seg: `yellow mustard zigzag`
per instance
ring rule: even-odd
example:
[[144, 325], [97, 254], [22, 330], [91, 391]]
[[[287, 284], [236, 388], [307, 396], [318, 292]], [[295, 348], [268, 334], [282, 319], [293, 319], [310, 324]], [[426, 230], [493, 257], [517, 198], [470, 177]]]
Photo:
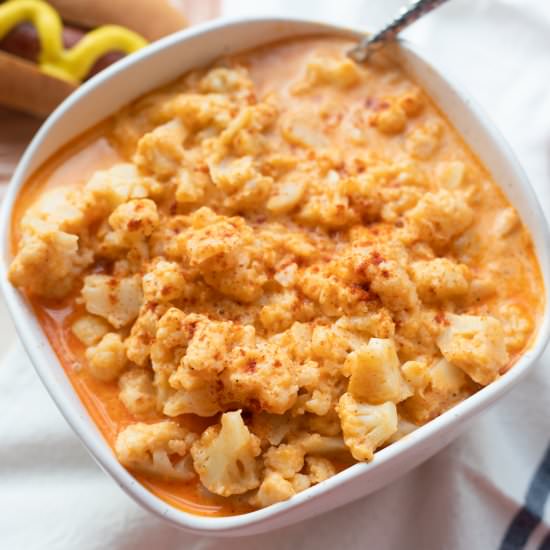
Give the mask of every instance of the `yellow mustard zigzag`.
[[106, 25], [95, 29], [88, 33], [74, 46], [68, 50], [63, 49], [62, 34], [63, 24], [59, 15], [51, 6], [42, 0], [12, 0], [0, 5], [0, 40], [17, 25], [24, 22], [31, 22], [36, 27], [41, 46], [38, 64], [42, 71], [52, 76], [75, 83], [81, 82], [90, 71], [94, 63], [105, 54], [111, 51], [120, 51], [129, 54], [147, 45], [147, 41], [138, 34], [123, 27], [114, 25]]

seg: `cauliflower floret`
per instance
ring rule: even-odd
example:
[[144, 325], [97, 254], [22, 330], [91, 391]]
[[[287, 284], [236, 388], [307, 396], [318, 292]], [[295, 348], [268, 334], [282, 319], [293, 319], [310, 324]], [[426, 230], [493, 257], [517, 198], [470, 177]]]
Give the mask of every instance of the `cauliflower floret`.
[[96, 346], [90, 347], [86, 350], [86, 358], [88, 362], [88, 367], [92, 375], [96, 378], [103, 381], [110, 381], [117, 378], [127, 364], [127, 360], [125, 348], [120, 335], [115, 333], [107, 333]]
[[226, 95], [213, 93], [207, 94], [182, 93], [163, 103], [160, 115], [166, 119], [171, 119], [177, 117], [183, 122], [184, 126], [192, 131], [197, 131], [206, 127], [210, 127], [214, 130], [218, 130], [227, 126], [233, 118], [234, 114], [235, 105]]
[[290, 479], [303, 468], [305, 452], [302, 446], [294, 444], [282, 444], [277, 447], [270, 447], [263, 455], [264, 461], [264, 465], [267, 469], [278, 472], [286, 479]]
[[242, 90], [247, 91], [253, 88], [253, 82], [249, 79], [247, 69], [241, 68], [230, 69], [223, 67], [217, 67], [208, 71], [199, 83], [198, 88], [202, 93], [222, 93], [227, 94], [233, 92]]
[[116, 329], [125, 326], [136, 318], [139, 312], [142, 300], [141, 280], [139, 276], [124, 277], [119, 279], [104, 274], [95, 274], [85, 277], [82, 292], [82, 297], [88, 312], [104, 318]]
[[465, 373], [462, 370], [450, 363], [445, 359], [439, 359], [429, 370], [430, 379], [433, 390], [443, 395], [457, 394], [465, 384], [467, 380]]
[[201, 172], [197, 169], [193, 170], [182, 167], [173, 179], [176, 184], [175, 197], [177, 203], [184, 205], [195, 204], [203, 199], [210, 181], [208, 174]]
[[526, 345], [527, 341], [533, 330], [533, 322], [525, 308], [517, 304], [509, 303], [505, 303], [500, 306], [498, 313], [503, 325], [506, 347], [509, 352], [518, 351]]
[[[182, 354], [187, 346], [194, 336], [198, 327], [202, 335], [205, 328], [208, 328], [208, 321], [206, 317], [196, 314], [186, 314], [181, 310], [175, 307], [171, 307], [165, 311], [156, 324], [155, 337], [156, 349], [151, 352], [153, 363], [170, 353], [176, 348], [181, 348]], [[204, 338], [197, 338], [200, 346]], [[217, 327], [222, 331], [223, 325]], [[202, 359], [207, 358], [203, 354]]]
[[273, 335], [269, 339], [269, 343], [274, 344], [280, 348], [285, 348], [292, 360], [302, 363], [310, 359], [312, 355], [312, 348], [311, 344], [312, 336], [312, 326], [307, 323], [294, 322], [289, 329], [281, 333]]
[[230, 194], [237, 192], [253, 178], [257, 177], [258, 173], [254, 166], [254, 160], [250, 155], [238, 158], [226, 158], [220, 161], [213, 158], [208, 163], [211, 178], [214, 184], [225, 193]]
[[237, 346], [245, 344], [254, 345], [255, 331], [251, 326], [241, 326], [229, 321], [211, 321], [207, 318], [199, 315], [177, 316], [178, 325], [169, 323], [170, 318], [177, 315], [172, 307], [161, 320], [157, 334], [157, 339], [164, 337], [161, 331], [166, 323], [166, 335], [172, 338], [178, 334], [177, 330], [182, 331], [182, 341], [177, 340], [178, 345], [187, 345], [184, 356], [181, 362], [181, 368], [171, 377], [171, 383], [176, 387], [186, 387], [183, 378], [189, 369], [198, 373], [218, 374], [231, 363], [231, 351]]
[[344, 380], [340, 379], [341, 381], [338, 385], [337, 383], [338, 389], [332, 392], [331, 406], [328, 412], [321, 416], [314, 414], [307, 416], [307, 428], [313, 433], [317, 433], [322, 436], [328, 436], [333, 437], [341, 435], [341, 427], [339, 418], [334, 407], [340, 397], [342, 388], [341, 385]]
[[182, 162], [184, 152], [183, 147], [183, 143], [187, 135], [187, 130], [179, 119], [174, 119], [158, 127], [146, 134], [139, 140], [136, 153], [133, 158], [135, 165], [139, 167], [142, 172], [147, 173], [151, 173], [156, 177], [160, 179], [165, 179], [171, 177], [176, 174]]
[[462, 194], [445, 190], [441, 190], [435, 193], [429, 192], [424, 195], [413, 209], [408, 212], [407, 216], [417, 228], [419, 238], [437, 246], [444, 246], [467, 229], [473, 221], [474, 215], [473, 210], [466, 202]]
[[[314, 373], [310, 380], [303, 382], [299, 379], [300, 393], [292, 410], [297, 414], [301, 414], [308, 412], [323, 417], [331, 411], [336, 401], [338, 392], [336, 382], [326, 373], [321, 373], [315, 362], [310, 362], [305, 366], [307, 370]], [[299, 377], [302, 377], [302, 365], [297, 368]]]
[[520, 219], [515, 209], [511, 207], [508, 207], [503, 209], [496, 215], [491, 232], [496, 239], [503, 239], [515, 231], [520, 225]]
[[357, 461], [371, 461], [374, 455], [374, 451], [390, 438], [397, 431], [398, 421], [396, 406], [392, 401], [378, 405], [369, 405], [356, 400], [350, 393], [344, 393], [340, 399], [337, 409], [341, 422], [344, 440], [352, 455]]
[[118, 206], [109, 217], [109, 223], [114, 230], [120, 235], [123, 241], [130, 244], [142, 238], [150, 236], [159, 222], [159, 218], [155, 202], [149, 199], [134, 199]]
[[225, 395], [224, 399], [230, 403], [235, 402], [248, 406], [258, 403], [261, 409], [271, 413], [282, 414], [291, 408], [296, 401], [298, 390], [297, 380], [293, 364], [289, 357], [275, 346], [266, 346], [266, 349], [249, 349], [241, 348], [235, 351], [234, 358], [220, 376], [223, 382]]
[[153, 424], [137, 423], [130, 425], [118, 434], [115, 445], [115, 452], [120, 462], [127, 468], [161, 477], [168, 480], [187, 481], [195, 477], [189, 453], [189, 449], [197, 437], [194, 433], [188, 431], [172, 421], [164, 421]]
[[327, 229], [338, 229], [359, 221], [358, 214], [352, 206], [350, 198], [343, 193], [339, 183], [340, 177], [335, 170], [330, 170], [322, 181], [326, 181], [326, 188], [317, 189], [317, 192], [311, 188], [307, 198], [302, 204], [301, 208], [297, 214], [297, 219], [304, 224], [317, 227], [324, 227]]
[[[209, 322], [206, 317], [195, 314], [188, 315], [176, 308], [170, 308], [158, 322], [155, 338], [150, 354], [153, 368], [157, 376], [166, 381], [164, 398], [160, 404], [164, 413], [169, 416], [191, 413], [201, 416], [211, 416], [222, 410], [218, 401], [218, 386], [215, 378], [224, 365], [223, 360], [224, 350], [220, 345], [225, 345], [227, 326], [232, 323]], [[229, 347], [224, 353], [229, 353]], [[222, 333], [217, 333], [216, 328]]]
[[410, 396], [411, 392], [401, 374], [399, 361], [393, 340], [388, 339], [370, 338], [368, 345], [349, 354], [344, 365], [344, 369], [351, 373], [348, 389], [355, 399], [374, 404], [379, 404], [389, 401], [398, 402]]
[[210, 175], [214, 184], [226, 195], [224, 205], [232, 211], [239, 211], [251, 206], [257, 207], [265, 201], [269, 194], [273, 180], [271, 177], [264, 176], [256, 170], [251, 156], [244, 156], [236, 159], [225, 158], [220, 161], [214, 157], [209, 163]]
[[311, 348], [310, 352], [313, 358], [320, 361], [327, 360], [333, 361], [337, 364], [342, 364], [345, 360], [348, 354], [354, 347], [355, 339], [353, 334], [343, 330], [334, 330], [330, 327], [319, 325], [314, 328], [310, 338], [311, 344]]
[[77, 236], [57, 230], [46, 230], [43, 233], [24, 239], [18, 252], [10, 266], [8, 275], [12, 284], [23, 288], [32, 294], [48, 298], [61, 298], [68, 294], [74, 286], [75, 280], [82, 270], [91, 260], [88, 256], [79, 254]]
[[418, 424], [422, 424], [441, 414], [459, 401], [465, 398], [468, 394], [468, 378], [462, 370], [442, 358], [429, 367], [423, 362], [411, 361], [403, 365], [403, 370], [407, 378], [411, 377], [411, 383], [415, 388], [415, 394], [401, 404], [400, 413], [406, 415], [409, 419]]
[[262, 445], [271, 445], [276, 446], [280, 444], [293, 428], [294, 420], [287, 414], [281, 415], [262, 412], [253, 414], [250, 428], [256, 436], [260, 438]]
[[222, 410], [215, 391], [209, 384], [204, 385], [177, 391], [169, 396], [164, 401], [162, 410], [164, 414], [170, 417], [175, 417], [184, 414], [193, 414], [203, 417], [209, 417], [213, 416]]
[[438, 182], [439, 186], [448, 189], [455, 189], [460, 188], [465, 178], [466, 167], [464, 163], [460, 161], [448, 161], [446, 162], [438, 162], [436, 169], [436, 181]]
[[83, 190], [82, 207], [89, 221], [97, 220], [106, 216], [121, 204], [131, 199], [147, 197], [151, 193], [150, 184], [138, 172], [136, 166], [130, 163], [121, 163], [113, 166], [107, 170], [97, 171], [85, 185]]
[[259, 319], [265, 329], [271, 332], [281, 332], [290, 327], [294, 321], [296, 311], [299, 306], [299, 300], [297, 294], [293, 291], [284, 291], [280, 293], [274, 293], [269, 296], [269, 303], [263, 306], [259, 314]]
[[292, 485], [296, 493], [303, 491], [311, 486], [312, 484], [308, 475], [299, 473], [292, 478]]
[[201, 315], [192, 314], [187, 316], [175, 308], [171, 308], [159, 322], [155, 343], [151, 350], [151, 357], [155, 371], [163, 370], [168, 373], [170, 386], [178, 391], [167, 399], [163, 411], [170, 416], [187, 413], [191, 413], [203, 416], [210, 416], [221, 410], [239, 403], [249, 405], [254, 400], [264, 403], [268, 411], [272, 400], [283, 391], [285, 386], [281, 381], [282, 388], [273, 388], [261, 376], [265, 369], [260, 368], [258, 379], [252, 379], [244, 373], [240, 376], [240, 369], [249, 370], [255, 366], [250, 362], [249, 357], [255, 343], [255, 332], [253, 326], [242, 326], [228, 321], [224, 322], [212, 321]]
[[25, 213], [21, 220], [20, 228], [23, 238], [42, 233], [46, 228], [52, 230], [58, 230], [69, 233], [76, 234], [83, 228], [84, 221], [84, 216], [79, 204], [79, 194], [74, 190], [69, 188], [61, 187], [46, 192]]
[[222, 218], [217, 221], [202, 228], [191, 230], [182, 234], [179, 240], [183, 245], [191, 266], [198, 269], [208, 285], [212, 286], [220, 292], [234, 299], [244, 302], [251, 302], [257, 300], [263, 293], [263, 285], [267, 279], [261, 258], [255, 258], [262, 251], [255, 248], [256, 238], [251, 227], [247, 226], [241, 218]]
[[[295, 494], [308, 488], [313, 484], [318, 483], [336, 473], [336, 469], [327, 458], [319, 457], [305, 457], [305, 450], [302, 439], [298, 438], [292, 443], [269, 448], [264, 455], [265, 475], [260, 488], [252, 499], [253, 505], [266, 506], [289, 498]], [[300, 473], [305, 464], [306, 473]]]
[[168, 308], [167, 304], [157, 304], [150, 302], [145, 302], [140, 309], [138, 317], [132, 326], [130, 333], [125, 343], [128, 359], [140, 366], [145, 366], [150, 354], [152, 344], [154, 340], [157, 328], [158, 321]]
[[166, 302], [173, 301], [186, 295], [189, 290], [189, 285], [186, 280], [182, 269], [177, 263], [161, 260], [150, 267], [148, 271], [143, 277], [142, 281], [144, 297], [145, 301]]
[[389, 135], [401, 134], [405, 130], [407, 123], [407, 115], [404, 109], [396, 101], [385, 101], [386, 106], [373, 113], [369, 119], [369, 123], [383, 133]]
[[[260, 133], [271, 125], [275, 120], [277, 116], [277, 108], [271, 103], [266, 101], [243, 107], [237, 115], [231, 121], [219, 136], [218, 144], [220, 147], [220, 151], [233, 146], [237, 153], [243, 155], [250, 153], [259, 154], [261, 149], [257, 145], [262, 142]], [[256, 146], [251, 141], [251, 139], [256, 141]]]
[[364, 337], [391, 338], [395, 335], [395, 325], [388, 309], [384, 308], [380, 308], [375, 311], [367, 313], [363, 315], [351, 316], [344, 316], [337, 320], [334, 326], [337, 328], [354, 333], [357, 333]]
[[119, 380], [119, 398], [131, 414], [138, 417], [149, 413], [155, 410], [156, 404], [156, 398], [152, 381], [152, 377], [150, 372], [144, 369], [136, 369], [130, 370], [122, 375]]
[[426, 308], [422, 308], [413, 315], [396, 315], [397, 319], [396, 334], [394, 338], [401, 359], [405, 361], [414, 359], [420, 356], [430, 357], [438, 353], [436, 339], [440, 332], [441, 326], [438, 320], [440, 316], [435, 312]]
[[193, 212], [189, 219], [191, 227], [177, 238], [177, 251], [181, 256], [188, 257], [191, 267], [197, 267], [230, 249], [235, 249], [241, 242], [240, 236], [241, 230], [245, 225], [244, 219], [236, 217], [217, 216], [213, 210], [207, 207], [203, 207]]
[[306, 187], [306, 182], [294, 179], [288, 181], [280, 182], [269, 199], [266, 204], [267, 209], [274, 214], [286, 214], [295, 208], [301, 200], [304, 194]]
[[422, 390], [429, 384], [430, 380], [428, 365], [423, 361], [411, 360], [404, 363], [401, 368], [401, 371], [405, 379], [413, 389], [417, 390]]
[[251, 500], [251, 504], [256, 507], [263, 508], [279, 502], [287, 500], [296, 494], [296, 491], [292, 482], [286, 479], [280, 474], [277, 472], [270, 471], [266, 475], [258, 491]]
[[325, 137], [320, 126], [316, 121], [317, 119], [304, 113], [300, 115], [296, 113], [292, 113], [284, 117], [281, 125], [281, 132], [283, 137], [289, 144], [307, 148], [317, 149], [328, 146], [326, 135]]
[[277, 109], [273, 102], [266, 101], [244, 108], [234, 121], [220, 136], [219, 144], [223, 147], [230, 147], [236, 155], [254, 155], [258, 157], [264, 153], [269, 151], [269, 144], [265, 137], [265, 132], [273, 123], [276, 119], [277, 115]]
[[337, 473], [336, 469], [331, 461], [326, 458], [320, 457], [308, 456], [305, 461], [306, 463], [306, 471], [308, 478], [309, 476], [310, 483], [314, 484], [319, 483], [331, 477]]
[[482, 385], [486, 385], [496, 378], [501, 368], [505, 366], [508, 360], [508, 355], [506, 349], [502, 324], [495, 318], [488, 316], [479, 316], [446, 314], [446, 320], [450, 325], [442, 331], [436, 342], [443, 355], [450, 363], [460, 368], [476, 382]]
[[277, 447], [270, 447], [264, 454], [264, 477], [261, 486], [251, 500], [252, 505], [263, 507], [287, 499], [310, 486], [311, 482], [307, 475], [299, 473], [304, 466], [305, 451], [302, 444], [298, 441], [291, 444], [282, 444]]
[[353, 314], [358, 304], [367, 297], [367, 293], [357, 285], [348, 284], [344, 281], [329, 273], [324, 269], [319, 269], [317, 265], [305, 269], [299, 276], [298, 285], [301, 291], [310, 299], [318, 303], [323, 313], [328, 316], [339, 316], [343, 314], [349, 313]]
[[439, 121], [435, 120], [431, 120], [412, 130], [406, 140], [406, 149], [413, 158], [421, 160], [426, 160], [432, 157], [440, 144], [443, 128]]
[[213, 493], [223, 496], [227, 496], [244, 493], [260, 485], [259, 470], [259, 465], [256, 458], [261, 452], [258, 438], [250, 433], [243, 421], [240, 410], [223, 414], [219, 425], [211, 426], [204, 431], [199, 440], [194, 443], [191, 449], [194, 467], [198, 474], [203, 485]]
[[422, 111], [425, 105], [425, 102], [421, 90], [415, 87], [409, 90], [401, 95], [398, 99], [398, 103], [402, 109], [406, 112], [407, 116], [412, 118], [418, 116]]
[[102, 318], [91, 315], [84, 315], [80, 317], [72, 324], [71, 329], [73, 333], [78, 339], [82, 343], [87, 347], [95, 345], [109, 330], [109, 325]]
[[467, 266], [463, 264], [458, 264], [453, 261], [446, 258], [436, 258], [432, 260], [414, 262], [411, 266], [411, 273], [413, 281], [416, 285], [417, 291], [423, 301], [428, 302], [448, 300], [464, 296], [469, 291], [469, 270]]
[[304, 93], [319, 85], [332, 85], [341, 88], [348, 88], [358, 83], [361, 77], [360, 71], [357, 65], [349, 59], [324, 56], [319, 56], [308, 61], [306, 71], [306, 76], [304, 80], [295, 85], [292, 89], [293, 93]]
[[366, 280], [369, 284], [369, 289], [378, 295], [384, 306], [393, 311], [410, 310], [416, 309], [419, 304], [415, 286], [402, 265], [402, 259], [398, 257], [392, 258], [394, 254], [391, 247], [371, 247], [366, 249], [359, 249], [353, 253], [352, 260], [358, 278]]

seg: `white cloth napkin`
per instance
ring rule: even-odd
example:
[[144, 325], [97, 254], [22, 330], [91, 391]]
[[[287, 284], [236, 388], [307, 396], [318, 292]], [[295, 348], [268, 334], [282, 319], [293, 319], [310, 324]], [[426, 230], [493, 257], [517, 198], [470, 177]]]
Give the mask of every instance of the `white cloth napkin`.
[[[446, 549], [550, 549], [550, 510], [545, 504], [550, 489], [549, 416], [550, 405], [549, 354], [544, 357], [533, 374], [484, 416], [474, 421], [465, 434], [431, 460], [383, 490], [331, 513], [273, 533], [253, 537], [223, 540], [190, 535], [168, 526], [139, 508], [96, 466], [65, 423], [36, 376], [6, 321], [5, 311], [0, 311], [1, 349], [7, 350], [0, 363], [0, 548], [7, 550], [58, 550], [239, 549], [393, 549], [435, 550]], [[542, 0], [454, 0], [407, 32], [408, 37], [422, 47], [428, 59], [455, 76], [489, 112], [518, 155], [550, 216], [549, 172], [550, 168], [550, 3]], [[224, 11], [231, 14], [272, 13], [303, 15], [339, 22], [363, 22], [370, 28], [381, 22], [401, 1], [347, 0], [287, 0], [225, 0]]]

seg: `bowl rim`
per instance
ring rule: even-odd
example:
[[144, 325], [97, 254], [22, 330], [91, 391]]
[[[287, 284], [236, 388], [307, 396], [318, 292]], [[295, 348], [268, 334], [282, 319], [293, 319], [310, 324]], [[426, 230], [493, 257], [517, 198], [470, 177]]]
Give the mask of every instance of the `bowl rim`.
[[[10, 182], [0, 213], [0, 285], [18, 334], [36, 372], [65, 419], [96, 461], [128, 495], [146, 509], [175, 526], [200, 534], [225, 535], [290, 513], [305, 502], [330, 492], [334, 487], [357, 478], [370, 470], [376, 469], [459, 420], [464, 421], [500, 397], [528, 373], [544, 350], [550, 336], [549, 291], [550, 261], [537, 255], [545, 287], [546, 304], [537, 335], [532, 345], [506, 374], [457, 405], [402, 439], [377, 452], [375, 460], [369, 464], [358, 463], [286, 501], [241, 515], [220, 517], [200, 516], [177, 508], [162, 500], [147, 489], [119, 464], [100, 432], [94, 433], [82, 418], [75, 414], [64, 398], [64, 390], [56, 386], [48, 376], [48, 361], [43, 359], [35, 346], [35, 329], [32, 316], [21, 307], [19, 291], [10, 284], [7, 278], [7, 259], [10, 255], [10, 241], [12, 210], [19, 192], [31, 174], [26, 174], [27, 168], [36, 152], [40, 150], [51, 129], [72, 105], [83, 100], [90, 91], [108, 82], [111, 77], [173, 45], [202, 34], [212, 33], [219, 29], [243, 24], [276, 23], [311, 26], [311, 31], [298, 30], [294, 37], [321, 33], [357, 36], [363, 32], [357, 28], [318, 22], [307, 18], [260, 16], [251, 17], [221, 18], [192, 27], [166, 37], [112, 66], [81, 86], [55, 110], [36, 134], [22, 157]], [[485, 127], [499, 150], [504, 153], [517, 181], [521, 183], [521, 191], [531, 209], [546, 249], [550, 251], [550, 233], [544, 214], [532, 187], [507, 143], [488, 117], [463, 89], [444, 71], [434, 67], [408, 42], [400, 41], [403, 48], [417, 57], [442, 78], [449, 87], [457, 92], [481, 125]]]

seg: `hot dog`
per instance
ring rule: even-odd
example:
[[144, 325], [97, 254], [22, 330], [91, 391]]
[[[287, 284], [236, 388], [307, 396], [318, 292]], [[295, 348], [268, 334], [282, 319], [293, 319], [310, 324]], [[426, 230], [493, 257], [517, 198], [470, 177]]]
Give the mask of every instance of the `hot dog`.
[[[34, 26], [30, 23], [20, 23], [0, 41], [0, 50], [30, 61], [34, 63], [38, 62], [41, 46], [38, 34]], [[98, 58], [92, 66], [89, 72], [84, 79], [85, 80], [96, 74], [102, 70], [127, 55], [121, 51], [111, 51]], [[70, 49], [82, 39], [86, 33], [85, 31], [76, 27], [68, 26], [64, 25], [62, 37], [63, 47], [66, 49]]]
[[[144, 35], [156, 38], [182, 28], [185, 21], [182, 14], [166, 1], [131, 0], [131, 10], [129, 0], [80, 0], [74, 1], [54, 0], [48, 4], [43, 0], [9, 0], [0, 4], [0, 104], [40, 116], [45, 116], [81, 83], [121, 58], [147, 45]], [[90, 21], [101, 23], [122, 22], [127, 26], [107, 24], [89, 28]], [[149, 29], [145, 25], [147, 17], [154, 22]], [[82, 22], [77, 18], [81, 12], [83, 16]], [[139, 29], [143, 31], [142, 35], [132, 29]], [[50, 4], [57, 4], [58, 12]]]

